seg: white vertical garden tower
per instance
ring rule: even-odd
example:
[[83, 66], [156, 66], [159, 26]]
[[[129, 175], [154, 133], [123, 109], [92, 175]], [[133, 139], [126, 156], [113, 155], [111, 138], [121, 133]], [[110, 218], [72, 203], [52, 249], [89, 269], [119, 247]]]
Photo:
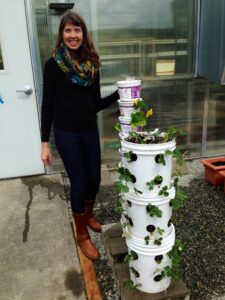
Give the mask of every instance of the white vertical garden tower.
[[[158, 141], [149, 143], [148, 139], [143, 140], [141, 144], [128, 139], [129, 132], [134, 130], [131, 126], [131, 115], [134, 111], [133, 107], [137, 98], [140, 98], [141, 83], [139, 80], [118, 82], [120, 98], [119, 103], [121, 115], [119, 119], [121, 127], [120, 139], [121, 143], [120, 153], [121, 161], [118, 169], [121, 189], [120, 193], [121, 199], [121, 209], [122, 215], [121, 220], [128, 249], [127, 261], [129, 261], [130, 277], [135, 287], [145, 292], [152, 293], [160, 292], [165, 290], [169, 287], [172, 277], [168, 275], [171, 270], [172, 261], [170, 253], [175, 244], [175, 230], [171, 221], [172, 211], [172, 199], [174, 199], [176, 191], [172, 179], [172, 168], [173, 152], [176, 148], [175, 140], [169, 140], [165, 142]], [[164, 133], [158, 134], [163, 141]], [[156, 131], [152, 131], [152, 136], [157, 136]], [[144, 133], [136, 132], [136, 135], [142, 136]]]

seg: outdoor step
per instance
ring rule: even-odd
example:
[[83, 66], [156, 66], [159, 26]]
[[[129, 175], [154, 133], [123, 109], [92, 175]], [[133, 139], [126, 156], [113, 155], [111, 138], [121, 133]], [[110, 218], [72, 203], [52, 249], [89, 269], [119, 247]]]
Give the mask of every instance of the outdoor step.
[[136, 289], [129, 290], [123, 287], [124, 282], [129, 279], [129, 270], [128, 263], [123, 262], [123, 259], [127, 252], [127, 247], [125, 242], [125, 238], [122, 237], [122, 227], [120, 223], [113, 223], [102, 226], [102, 235], [103, 241], [109, 261], [113, 271], [121, 300], [141, 300], [139, 299], [146, 300], [190, 300], [189, 292], [182, 280], [176, 281], [172, 281], [171, 285], [167, 290], [160, 293], [151, 294], [140, 291]]
[[125, 241], [125, 238], [122, 237], [122, 228], [120, 224], [121, 223], [114, 223], [110, 224], [104, 225], [102, 227], [102, 235], [104, 246], [106, 250], [109, 261], [111, 266], [116, 262], [122, 262], [124, 258], [128, 251]]

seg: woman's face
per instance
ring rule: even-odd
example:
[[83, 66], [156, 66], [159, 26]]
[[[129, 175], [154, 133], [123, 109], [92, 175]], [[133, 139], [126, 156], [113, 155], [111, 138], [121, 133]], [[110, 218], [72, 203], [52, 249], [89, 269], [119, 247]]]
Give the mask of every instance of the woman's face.
[[72, 50], [77, 50], [82, 45], [83, 39], [83, 32], [81, 28], [81, 27], [73, 25], [74, 24], [66, 24], [63, 31], [63, 41], [66, 46]]

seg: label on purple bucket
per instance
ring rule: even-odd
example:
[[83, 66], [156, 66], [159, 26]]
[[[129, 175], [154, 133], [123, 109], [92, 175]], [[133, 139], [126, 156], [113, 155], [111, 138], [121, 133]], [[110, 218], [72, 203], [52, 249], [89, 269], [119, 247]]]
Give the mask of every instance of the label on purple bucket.
[[129, 99], [129, 100], [131, 99], [140, 98], [140, 94], [141, 86], [139, 85], [135, 85], [137, 86], [123, 87], [119, 87], [119, 94], [121, 99]]
[[139, 98], [140, 96], [140, 91], [141, 87], [139, 86], [133, 86], [135, 87], [131, 87], [131, 98]]

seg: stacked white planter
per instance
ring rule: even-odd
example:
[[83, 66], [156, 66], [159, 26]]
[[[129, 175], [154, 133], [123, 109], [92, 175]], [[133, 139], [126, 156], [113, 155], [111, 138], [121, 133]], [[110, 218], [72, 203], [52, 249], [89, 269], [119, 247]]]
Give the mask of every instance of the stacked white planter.
[[120, 97], [118, 101], [120, 112], [119, 122], [121, 126], [121, 131], [120, 138], [122, 138], [131, 131], [136, 131], [136, 129], [132, 129], [130, 124], [131, 118], [131, 113], [135, 111], [134, 106], [134, 100], [139, 99], [140, 97], [141, 85], [141, 81], [139, 80], [132, 80], [128, 81], [120, 81], [116, 84], [118, 84], [118, 89]]
[[[172, 184], [171, 178], [172, 174], [172, 155], [165, 155], [166, 150], [174, 151], [175, 147], [175, 141], [161, 144], [138, 144], [125, 141], [126, 133], [120, 133], [121, 147], [119, 151], [121, 159], [121, 167], [127, 168], [132, 175], [133, 181], [128, 183], [129, 193], [122, 193], [122, 207], [124, 212], [121, 218], [121, 222], [123, 226], [129, 254], [135, 254], [133, 259], [129, 261], [130, 277], [137, 288], [145, 292], [152, 293], [160, 292], [168, 288], [171, 281], [170, 277], [162, 277], [161, 274], [166, 266], [171, 266], [171, 260], [167, 254], [172, 248], [175, 242], [175, 232], [173, 224], [171, 223], [172, 209], [170, 202], [175, 196], [175, 189]], [[119, 92], [120, 96], [119, 105], [125, 101], [132, 103], [132, 82], [118, 82]], [[146, 183], [154, 181], [155, 178], [160, 176], [162, 178], [161, 182], [153, 185], [150, 191]], [[151, 208], [155, 208], [161, 210], [161, 217], [151, 213]], [[129, 112], [125, 111], [127, 106], [130, 111], [129, 105], [123, 105], [123, 114], [128, 118]], [[125, 93], [123, 93], [124, 86], [131, 91], [125, 91], [131, 98], [124, 99]], [[158, 157], [164, 154], [165, 164], [159, 163]], [[158, 195], [164, 186], [166, 188], [166, 195]], [[125, 154], [132, 151], [132, 159], [127, 159]]]

